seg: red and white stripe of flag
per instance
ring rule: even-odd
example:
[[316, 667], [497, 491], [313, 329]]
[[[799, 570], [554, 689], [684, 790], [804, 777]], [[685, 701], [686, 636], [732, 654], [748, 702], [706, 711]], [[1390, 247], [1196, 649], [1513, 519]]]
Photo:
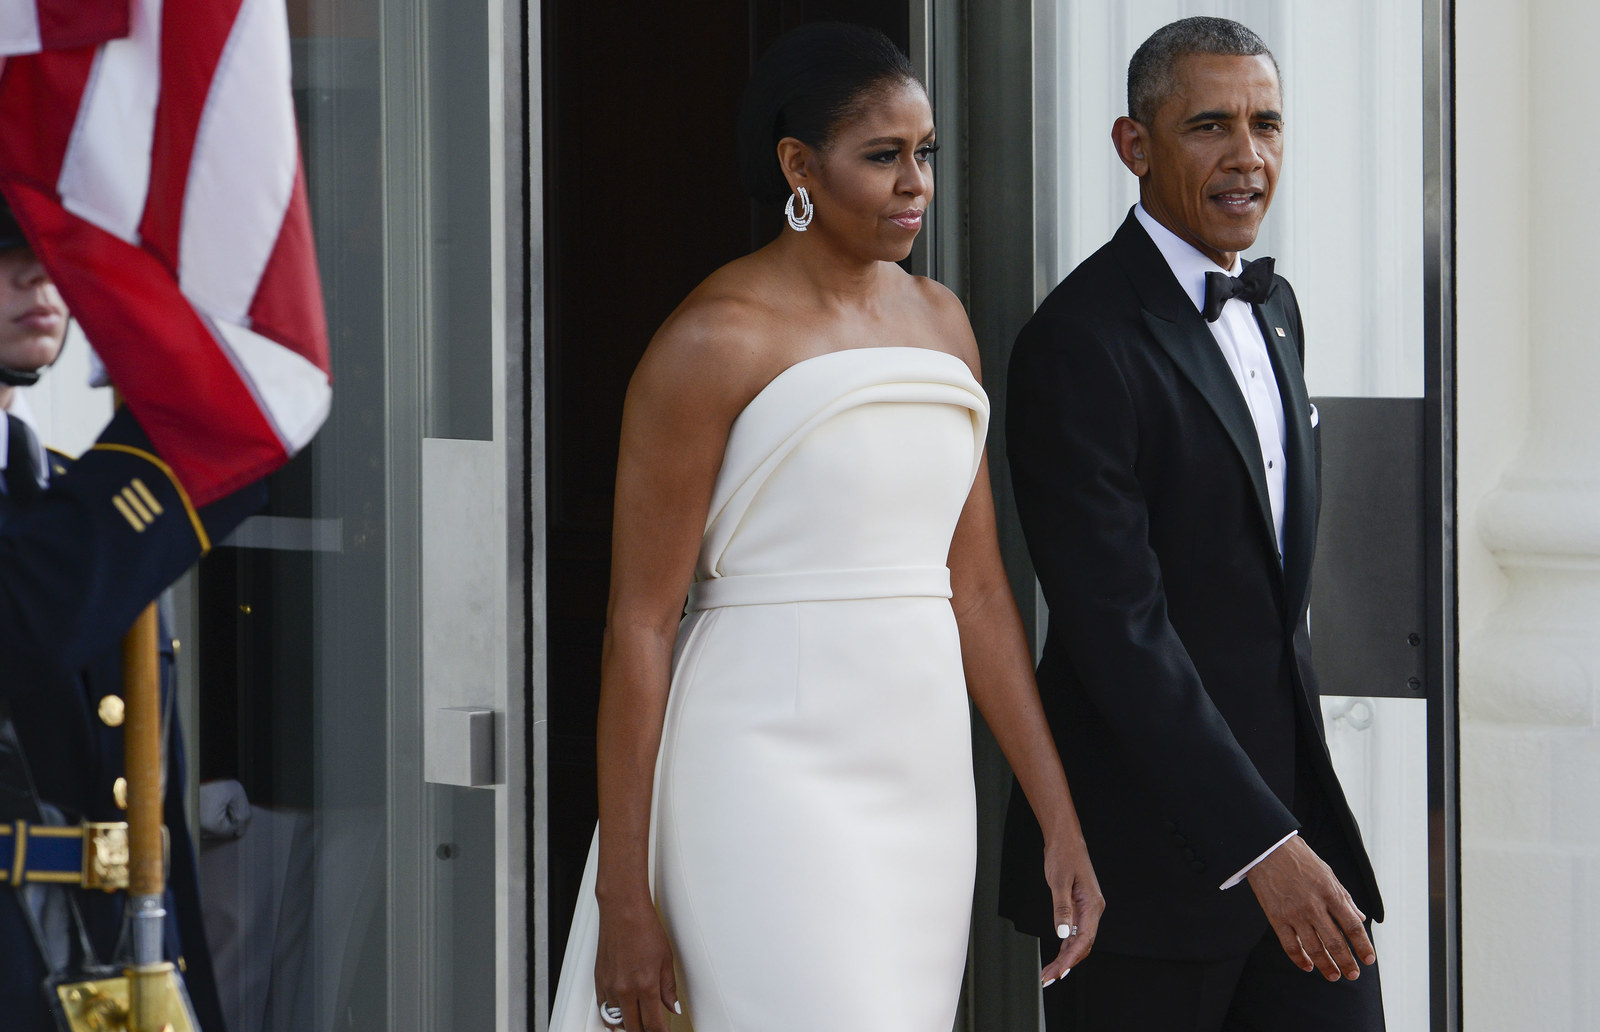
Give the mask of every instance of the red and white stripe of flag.
[[[196, 504], [204, 504], [278, 467], [308, 442], [326, 417], [330, 401], [326, 330], [292, 106], [287, 22], [283, 0], [122, 0], [131, 17], [126, 36], [97, 46], [49, 50], [8, 60], [0, 81], [0, 186], [123, 397]], [[44, 0], [0, 0], [0, 27], [26, 7], [44, 8]]]
[[30, 0], [11, 2], [0, 4], [0, 56], [36, 53], [41, 50], [96, 45], [129, 34], [130, 0]]

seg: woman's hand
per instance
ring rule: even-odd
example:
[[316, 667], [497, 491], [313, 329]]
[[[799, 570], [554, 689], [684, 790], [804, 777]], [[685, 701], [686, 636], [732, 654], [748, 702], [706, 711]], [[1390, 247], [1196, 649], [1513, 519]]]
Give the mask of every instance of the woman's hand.
[[1058, 936], [1064, 940], [1058, 954], [1041, 971], [1041, 983], [1047, 986], [1063, 977], [1089, 953], [1093, 945], [1105, 904], [1081, 831], [1075, 827], [1047, 839], [1044, 855], [1045, 874], [1054, 902], [1054, 921]]
[[595, 983], [602, 1023], [631, 1032], [669, 1032], [668, 1012], [683, 1013], [676, 989], [674, 960], [668, 938], [653, 906], [646, 902], [602, 908], [595, 976]]

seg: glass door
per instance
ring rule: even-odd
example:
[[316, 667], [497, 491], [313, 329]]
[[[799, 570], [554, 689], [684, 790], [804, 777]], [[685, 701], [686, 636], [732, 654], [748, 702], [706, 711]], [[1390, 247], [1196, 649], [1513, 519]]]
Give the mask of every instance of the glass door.
[[233, 819], [214, 821], [200, 843], [202, 893], [225, 1006], [234, 1032], [524, 1029], [527, 1020], [526, 533], [525, 371], [523, 8], [493, 0], [292, 0], [290, 7], [294, 86], [307, 181], [328, 310], [335, 390], [333, 413], [312, 447], [272, 480], [268, 511], [248, 521], [203, 564], [191, 602], [201, 827], [217, 804], [231, 803]]

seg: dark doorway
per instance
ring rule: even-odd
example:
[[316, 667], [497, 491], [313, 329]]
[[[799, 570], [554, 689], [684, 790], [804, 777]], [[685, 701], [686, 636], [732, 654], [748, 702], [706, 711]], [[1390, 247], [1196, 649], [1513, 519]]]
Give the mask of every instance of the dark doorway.
[[705, 0], [647, 5], [556, 0], [542, 5], [543, 41], [546, 369], [548, 542], [549, 946], [544, 961], [555, 985], [595, 818], [595, 718], [609, 566], [612, 493], [622, 400], [629, 376], [655, 329], [689, 291], [715, 268], [772, 239], [781, 224], [781, 212], [757, 210], [740, 187], [734, 136], [736, 108], [753, 59], [781, 32], [808, 21], [839, 19], [875, 26], [906, 48], [909, 40], [909, 6], [902, 0]]

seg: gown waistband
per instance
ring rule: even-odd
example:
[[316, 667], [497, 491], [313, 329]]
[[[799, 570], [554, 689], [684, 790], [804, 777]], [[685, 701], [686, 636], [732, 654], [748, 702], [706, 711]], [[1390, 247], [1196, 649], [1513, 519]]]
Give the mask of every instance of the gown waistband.
[[718, 577], [691, 584], [686, 612], [734, 606], [901, 597], [951, 597], [950, 572], [945, 566], [930, 567], [901, 567], [811, 571]]

